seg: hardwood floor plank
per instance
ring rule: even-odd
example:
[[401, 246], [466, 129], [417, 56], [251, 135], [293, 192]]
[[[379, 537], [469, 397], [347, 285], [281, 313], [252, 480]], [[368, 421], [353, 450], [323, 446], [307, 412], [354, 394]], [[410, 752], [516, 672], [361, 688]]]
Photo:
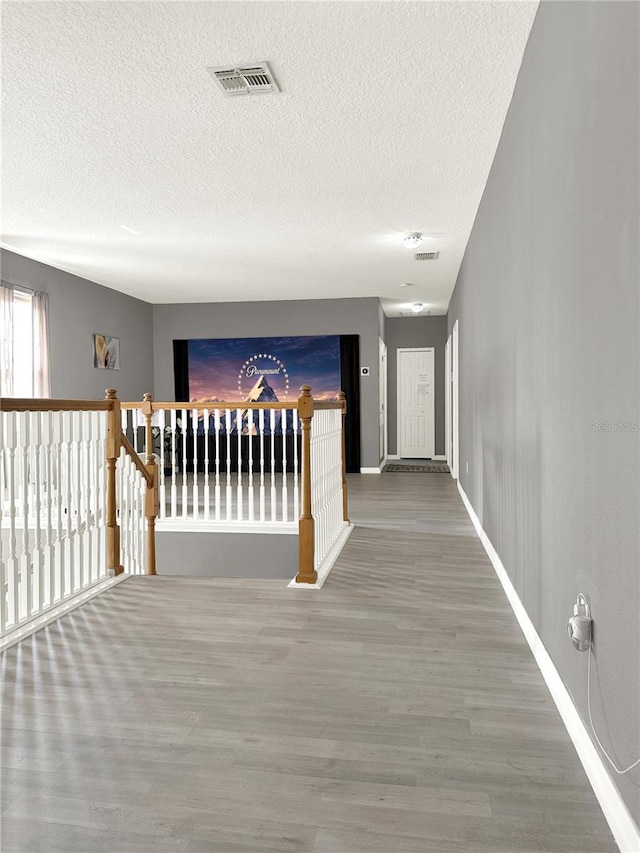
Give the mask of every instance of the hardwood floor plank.
[[171, 577], [131, 578], [9, 650], [0, 658], [2, 737], [0, 849], [17, 853], [156, 853], [552, 853], [612, 853], [617, 849], [570, 741], [506, 599], [449, 477], [441, 474], [350, 476], [350, 510], [357, 526], [321, 592], [302, 594], [277, 581]]

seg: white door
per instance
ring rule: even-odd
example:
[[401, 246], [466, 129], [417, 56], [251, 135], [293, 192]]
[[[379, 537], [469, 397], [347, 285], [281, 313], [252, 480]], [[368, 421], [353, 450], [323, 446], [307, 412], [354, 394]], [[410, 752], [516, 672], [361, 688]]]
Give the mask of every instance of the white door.
[[387, 454], [387, 354], [387, 346], [379, 337], [379, 358], [380, 362], [379, 369], [379, 444], [380, 460], [386, 459]]
[[432, 458], [435, 452], [434, 365], [434, 348], [398, 349], [398, 418], [399, 454], [401, 458]]

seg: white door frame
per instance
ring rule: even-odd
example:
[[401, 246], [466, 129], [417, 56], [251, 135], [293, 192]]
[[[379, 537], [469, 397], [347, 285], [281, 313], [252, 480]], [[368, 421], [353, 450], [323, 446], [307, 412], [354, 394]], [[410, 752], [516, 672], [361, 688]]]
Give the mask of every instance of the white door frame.
[[401, 432], [401, 417], [402, 413], [401, 400], [401, 361], [400, 354], [404, 352], [429, 351], [433, 351], [434, 361], [433, 384], [433, 452], [431, 458], [435, 456], [435, 356], [435, 347], [423, 346], [425, 347], [403, 347], [397, 348], [396, 353], [397, 368], [396, 373], [396, 396], [397, 418], [397, 452], [398, 458], [402, 458], [401, 447], [402, 449]]
[[452, 347], [451, 338], [449, 334], [445, 347], [445, 458], [450, 470], [452, 466], [452, 442], [451, 438], [452, 420], [452, 413], [451, 409], [452, 403], [452, 395], [451, 391], [452, 377], [452, 362], [451, 351]]
[[379, 450], [381, 460], [387, 459], [388, 445], [388, 409], [387, 405], [388, 393], [388, 351], [386, 343], [379, 337], [379, 418], [381, 418], [382, 430], [382, 445]]
[[455, 479], [459, 479], [459, 322], [457, 319], [453, 326], [452, 337], [452, 383], [451, 387], [452, 399], [452, 460], [451, 471], [452, 475]]

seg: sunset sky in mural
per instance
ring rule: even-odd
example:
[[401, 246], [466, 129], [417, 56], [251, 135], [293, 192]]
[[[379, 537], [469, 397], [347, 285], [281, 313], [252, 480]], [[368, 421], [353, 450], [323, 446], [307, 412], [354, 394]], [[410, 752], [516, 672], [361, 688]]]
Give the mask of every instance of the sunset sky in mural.
[[189, 400], [226, 400], [235, 401], [245, 399], [262, 374], [281, 401], [298, 399], [301, 384], [309, 384], [315, 399], [333, 399], [340, 388], [340, 336], [305, 336], [300, 337], [247, 338], [237, 339], [196, 339], [188, 341]]

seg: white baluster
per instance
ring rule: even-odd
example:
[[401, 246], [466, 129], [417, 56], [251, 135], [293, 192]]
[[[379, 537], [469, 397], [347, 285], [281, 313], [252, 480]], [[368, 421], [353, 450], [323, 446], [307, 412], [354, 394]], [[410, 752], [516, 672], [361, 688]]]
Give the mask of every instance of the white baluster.
[[177, 518], [177, 484], [176, 477], [177, 465], [176, 461], [177, 453], [177, 410], [172, 408], [170, 418], [171, 422], [170, 437], [170, 448], [171, 474], [171, 513], [170, 517], [173, 519]]
[[216, 408], [214, 412], [215, 451], [215, 510], [214, 514], [215, 520], [220, 520], [220, 502], [221, 498], [220, 491], [220, 427], [221, 423], [220, 410]]
[[82, 589], [85, 585], [84, 539], [82, 535], [82, 528], [83, 524], [82, 511], [83, 486], [82, 479], [82, 412], [72, 412], [73, 441], [73, 460], [74, 478], [73, 501], [73, 517], [72, 515], [75, 558], [76, 562], [76, 589]]
[[93, 522], [91, 510], [92, 494], [92, 450], [91, 445], [93, 433], [93, 420], [91, 412], [83, 412], [81, 416], [82, 460], [81, 474], [82, 486], [82, 514], [80, 519], [83, 543], [83, 577], [85, 585], [91, 585], [95, 573], [93, 539]]
[[253, 437], [254, 433], [253, 410], [249, 408], [248, 413], [248, 520], [253, 522], [254, 518], [253, 463]]
[[79, 467], [81, 488], [80, 493], [80, 504], [78, 518], [81, 536], [82, 562], [82, 584], [83, 588], [91, 584], [92, 576], [92, 567], [93, 557], [91, 544], [91, 525], [89, 491], [90, 487], [90, 451], [91, 421], [90, 412], [80, 412], [80, 463]]
[[204, 409], [203, 416], [204, 455], [204, 518], [207, 522], [210, 517], [210, 483], [209, 460], [209, 450], [210, 414], [209, 409]]
[[140, 452], [139, 441], [140, 411], [136, 408], [137, 409], [132, 410], [132, 429], [133, 427], [132, 444], [137, 454]]
[[21, 486], [19, 510], [23, 529], [21, 547], [18, 563], [19, 579], [19, 621], [23, 621], [31, 615], [32, 609], [32, 588], [29, 537], [29, 466], [28, 461], [30, 436], [29, 431], [29, 418], [27, 412], [19, 412], [18, 417], [18, 462]]
[[7, 456], [8, 491], [9, 504], [8, 508], [9, 524], [8, 547], [8, 557], [5, 562], [7, 575], [7, 606], [8, 612], [7, 621], [8, 625], [16, 625], [19, 620], [19, 568], [17, 556], [16, 531], [16, 505], [19, 498], [16, 471], [17, 430], [17, 413], [8, 411], [5, 436]]
[[159, 493], [159, 517], [162, 519], [166, 518], [166, 489], [165, 466], [165, 450], [166, 428], [166, 410], [162, 409], [158, 411], [159, 437], [159, 469], [158, 473]]
[[34, 539], [32, 557], [33, 591], [34, 611], [42, 612], [44, 605], [44, 555], [42, 545], [42, 500], [43, 482], [41, 465], [42, 461], [42, 412], [31, 412], [30, 417], [31, 423], [30, 428], [32, 456], [32, 480], [35, 486], [33, 494], [32, 515], [34, 522]]
[[231, 458], [230, 454], [231, 442], [231, 410], [227, 408], [225, 413], [226, 435], [226, 519], [230, 520], [232, 516], [232, 496], [231, 473]]
[[105, 463], [107, 430], [108, 426], [108, 413], [97, 413], [95, 422], [96, 436], [94, 443], [93, 456], [94, 475], [96, 486], [93, 499], [94, 511], [93, 515], [95, 520], [96, 528], [95, 538], [97, 577], [102, 577], [107, 575], [106, 554], [106, 522], [105, 507], [106, 485], [106, 467]]
[[271, 521], [276, 521], [277, 513], [276, 471], [275, 436], [275, 409], [269, 409], [270, 423], [270, 440], [271, 462], [271, 487], [270, 491], [271, 509]]
[[293, 438], [293, 452], [294, 456], [293, 469], [293, 490], [294, 494], [293, 521], [299, 519], [300, 515], [299, 482], [299, 468], [298, 439], [299, 421], [297, 407], [292, 410]]
[[181, 411], [182, 431], [182, 457], [181, 461], [182, 467], [182, 491], [181, 495], [182, 505], [182, 518], [186, 519], [188, 515], [188, 491], [187, 468], [187, 437], [188, 425], [187, 410], [183, 408]]
[[55, 601], [62, 600], [66, 592], [65, 573], [66, 544], [63, 533], [64, 505], [65, 483], [63, 465], [63, 413], [59, 412], [54, 415], [53, 425], [54, 435], [54, 448], [56, 467], [55, 473], [56, 481], [55, 502], [56, 506], [55, 519], [56, 538], [55, 569], [54, 573], [56, 582]]
[[243, 516], [243, 494], [242, 471], [242, 413], [239, 408], [236, 412], [237, 442], [237, 516], [236, 520], [242, 520]]
[[55, 584], [56, 550], [55, 535], [53, 521], [54, 517], [55, 473], [53, 430], [53, 412], [44, 412], [42, 423], [42, 438], [44, 454], [44, 473], [46, 488], [45, 517], [45, 541], [44, 545], [45, 559], [45, 570], [46, 588], [43, 593], [47, 606], [52, 606], [55, 599]]
[[282, 438], [282, 521], [285, 522], [288, 520], [288, 487], [287, 464], [287, 449], [286, 445], [287, 435], [287, 409], [282, 409], [280, 413]]
[[129, 440], [134, 444], [134, 439], [132, 433], [130, 429], [131, 418], [133, 417], [133, 411], [125, 408], [121, 407], [120, 413], [121, 419], [121, 427], [122, 431]]
[[264, 420], [265, 413], [264, 409], [260, 409], [258, 413], [259, 423], [260, 464], [260, 490], [259, 494], [260, 510], [260, 521], [265, 522], [265, 467], [264, 444]]
[[193, 496], [193, 519], [196, 520], [199, 518], [199, 495], [198, 472], [198, 455], [197, 451], [198, 439], [198, 409], [193, 409], [191, 413], [192, 417], [193, 441], [193, 488], [192, 492]]

